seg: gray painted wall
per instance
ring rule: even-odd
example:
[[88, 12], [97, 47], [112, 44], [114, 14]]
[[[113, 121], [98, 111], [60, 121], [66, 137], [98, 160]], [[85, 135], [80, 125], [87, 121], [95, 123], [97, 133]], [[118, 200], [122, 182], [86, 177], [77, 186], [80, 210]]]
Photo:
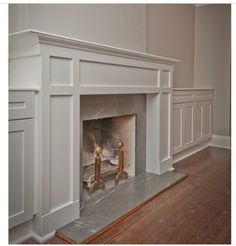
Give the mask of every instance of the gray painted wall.
[[47, 32], [99, 43], [123, 48], [146, 52], [146, 5], [142, 4], [11, 4], [9, 8], [9, 28], [11, 33], [25, 29], [34, 29]]
[[230, 134], [230, 85], [231, 81], [230, 74], [231, 48], [230, 50], [231, 32], [231, 12], [230, 5], [208, 5], [196, 8], [195, 47], [195, 60], [194, 87], [209, 87], [214, 88], [213, 121], [213, 134], [229, 136]]
[[147, 6], [147, 52], [153, 54], [176, 58], [180, 59], [183, 61], [175, 65], [174, 80], [174, 87], [193, 87], [194, 63], [194, 35], [195, 13], [195, 6], [191, 4], [152, 4]]

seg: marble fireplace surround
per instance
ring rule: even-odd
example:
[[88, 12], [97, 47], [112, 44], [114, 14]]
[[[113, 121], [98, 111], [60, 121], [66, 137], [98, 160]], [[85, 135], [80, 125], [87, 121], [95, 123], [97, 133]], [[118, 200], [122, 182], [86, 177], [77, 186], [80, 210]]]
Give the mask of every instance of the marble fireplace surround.
[[[36, 104], [35, 141], [35, 167], [37, 175], [34, 216], [32, 220], [34, 233], [39, 237], [44, 238], [57, 229], [74, 220], [79, 218], [80, 192], [80, 155], [81, 113], [86, 107], [81, 97], [105, 95], [123, 97], [128, 97], [132, 95], [137, 98], [142, 97], [146, 99], [146, 122], [142, 127], [146, 135], [142, 141], [145, 145], [145, 165], [140, 165], [142, 171], [160, 175], [172, 168], [171, 133], [172, 87], [174, 64], [180, 60], [136, 52], [117, 48], [41, 32], [33, 30], [27, 30], [22, 32], [10, 35], [10, 89], [19, 90], [31, 90], [38, 91], [35, 95]], [[61, 177], [63, 177], [63, 188], [61, 184]]]

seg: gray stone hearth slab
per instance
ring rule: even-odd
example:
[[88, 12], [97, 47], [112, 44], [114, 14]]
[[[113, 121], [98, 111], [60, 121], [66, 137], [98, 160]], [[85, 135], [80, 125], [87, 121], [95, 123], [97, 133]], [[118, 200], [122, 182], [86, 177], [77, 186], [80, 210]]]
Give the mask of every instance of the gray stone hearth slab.
[[113, 222], [155, 195], [159, 193], [187, 175], [170, 171], [169, 171], [159, 176], [151, 173], [144, 173], [132, 178], [131, 177], [126, 181], [121, 183], [121, 184], [103, 192], [95, 196], [81, 204], [81, 216], [79, 219], [68, 224], [58, 230], [62, 234], [78, 243], [80, 243], [87, 238]]

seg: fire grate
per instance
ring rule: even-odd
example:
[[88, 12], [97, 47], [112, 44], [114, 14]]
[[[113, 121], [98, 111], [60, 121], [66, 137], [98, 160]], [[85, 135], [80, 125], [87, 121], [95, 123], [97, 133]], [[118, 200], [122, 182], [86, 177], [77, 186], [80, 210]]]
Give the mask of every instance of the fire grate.
[[[117, 174], [119, 171], [119, 165], [113, 164], [110, 160], [106, 159], [106, 160], [101, 161], [101, 171], [100, 175], [102, 178], [113, 175]], [[83, 166], [82, 170], [83, 178], [83, 182], [85, 182], [86, 183], [88, 188], [90, 188], [91, 184], [95, 181], [95, 163], [89, 165]]]

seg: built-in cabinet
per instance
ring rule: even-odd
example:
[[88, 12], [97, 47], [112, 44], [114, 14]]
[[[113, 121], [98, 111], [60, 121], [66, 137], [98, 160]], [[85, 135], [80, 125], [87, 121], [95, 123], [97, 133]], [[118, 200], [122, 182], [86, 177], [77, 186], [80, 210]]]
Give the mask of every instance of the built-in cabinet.
[[34, 209], [34, 133], [34, 92], [30, 91], [11, 91], [9, 94], [9, 227], [11, 228], [25, 222], [33, 217]]
[[174, 89], [173, 94], [173, 115], [172, 152], [174, 154], [178, 153], [184, 150], [211, 138], [212, 112], [212, 104], [213, 90], [209, 89], [194, 89], [190, 90], [178, 89]]

